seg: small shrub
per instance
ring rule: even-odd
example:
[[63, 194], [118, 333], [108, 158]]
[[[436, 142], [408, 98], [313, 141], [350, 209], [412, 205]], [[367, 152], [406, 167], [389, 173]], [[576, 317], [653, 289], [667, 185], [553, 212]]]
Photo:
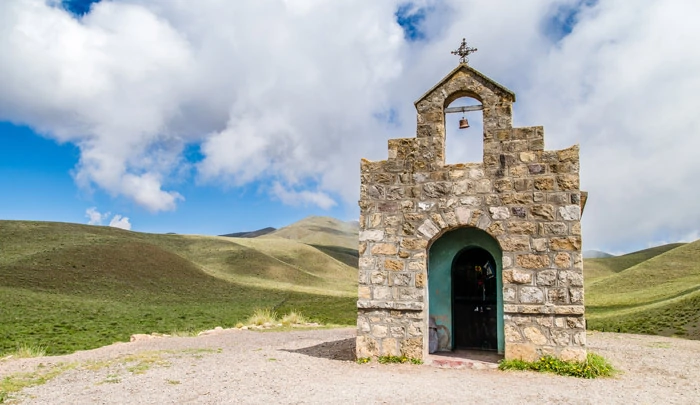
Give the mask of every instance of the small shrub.
[[513, 360], [502, 360], [499, 364], [499, 370], [525, 370], [554, 373], [560, 375], [591, 379], [599, 377], [608, 377], [614, 375], [615, 370], [609, 362], [601, 356], [593, 353], [588, 353], [586, 360], [581, 362], [564, 361], [554, 357], [549, 356], [545, 356], [534, 362], [529, 362], [517, 359]]
[[393, 356], [389, 355], [387, 356], [380, 356], [376, 359], [381, 364], [398, 363], [402, 364], [403, 363], [422, 364], [422, 360], [414, 358], [410, 358], [404, 355], [400, 356]]
[[277, 313], [269, 308], [262, 309], [256, 309], [251, 316], [247, 319], [247, 324], [257, 325], [260, 326], [266, 323], [270, 323], [272, 324], [276, 323], [277, 317]]
[[366, 364], [370, 362], [371, 361], [371, 357], [359, 357], [361, 358], [357, 358], [356, 361], [359, 364]]
[[15, 351], [8, 353], [7, 357], [20, 358], [26, 358], [41, 357], [46, 355], [46, 347], [40, 345], [36, 345], [18, 344]]
[[245, 326], [243, 323], [239, 322], [234, 326], [239, 329]]
[[291, 311], [282, 318], [281, 321], [282, 325], [287, 326], [289, 326], [293, 324], [304, 324], [308, 322], [308, 320], [300, 313], [295, 311]]

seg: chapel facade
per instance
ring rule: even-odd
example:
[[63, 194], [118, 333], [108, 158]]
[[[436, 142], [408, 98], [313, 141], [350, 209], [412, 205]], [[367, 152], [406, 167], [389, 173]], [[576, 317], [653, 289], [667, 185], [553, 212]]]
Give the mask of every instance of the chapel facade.
[[[512, 107], [516, 94], [463, 62], [415, 102], [417, 121], [416, 137], [389, 140], [387, 161], [361, 161], [358, 312], [356, 349], [358, 358], [398, 354], [422, 360], [432, 352], [472, 349], [495, 351], [510, 359], [534, 360], [545, 354], [568, 360], [585, 360], [586, 354], [581, 226], [582, 196], [579, 185], [579, 146], [561, 150], [545, 151], [543, 127], [512, 127]], [[475, 99], [483, 115], [483, 160], [477, 163], [445, 164], [445, 110], [454, 100], [464, 97]]]

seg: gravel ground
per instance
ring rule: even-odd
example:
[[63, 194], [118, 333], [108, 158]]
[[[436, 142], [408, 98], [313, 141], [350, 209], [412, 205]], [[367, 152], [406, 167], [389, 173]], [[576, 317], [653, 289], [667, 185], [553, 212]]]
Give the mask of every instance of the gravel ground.
[[443, 369], [422, 365], [402, 365], [356, 364], [351, 360], [354, 347], [354, 329], [335, 329], [282, 332], [261, 332], [226, 330], [193, 338], [162, 338], [116, 344], [103, 348], [62, 356], [0, 361], [0, 379], [14, 373], [49, 370], [63, 363], [73, 367], [43, 385], [27, 388], [8, 402], [26, 404], [209, 404], [232, 403], [438, 403], [511, 404], [524, 403], [594, 404], [625, 403], [656, 404], [700, 404], [700, 342], [660, 337], [606, 333], [591, 333], [588, 338], [589, 349], [609, 359], [622, 373], [615, 378], [590, 380], [528, 372], [502, 372], [497, 370]]

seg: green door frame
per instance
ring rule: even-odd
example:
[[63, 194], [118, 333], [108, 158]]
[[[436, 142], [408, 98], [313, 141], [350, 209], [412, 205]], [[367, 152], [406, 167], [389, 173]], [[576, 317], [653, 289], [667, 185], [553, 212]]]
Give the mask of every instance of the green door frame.
[[445, 233], [432, 243], [428, 251], [428, 289], [429, 317], [433, 319], [439, 328], [448, 330], [450, 337], [449, 347], [440, 347], [439, 350], [453, 350], [452, 297], [452, 265], [457, 254], [466, 248], [473, 247], [484, 249], [494, 258], [496, 265], [497, 295], [497, 341], [498, 353], [504, 353], [505, 340], [504, 336], [502, 262], [502, 251], [498, 241], [485, 231], [474, 227], [463, 227]]

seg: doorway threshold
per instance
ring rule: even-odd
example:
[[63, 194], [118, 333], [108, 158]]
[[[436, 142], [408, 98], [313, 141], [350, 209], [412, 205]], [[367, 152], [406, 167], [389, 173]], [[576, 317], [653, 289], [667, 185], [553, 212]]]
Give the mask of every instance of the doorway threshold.
[[473, 350], [456, 350], [451, 352], [438, 352], [428, 355], [426, 363], [431, 366], [440, 368], [463, 369], [488, 370], [498, 368], [498, 363], [504, 356], [493, 351]]

